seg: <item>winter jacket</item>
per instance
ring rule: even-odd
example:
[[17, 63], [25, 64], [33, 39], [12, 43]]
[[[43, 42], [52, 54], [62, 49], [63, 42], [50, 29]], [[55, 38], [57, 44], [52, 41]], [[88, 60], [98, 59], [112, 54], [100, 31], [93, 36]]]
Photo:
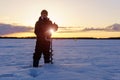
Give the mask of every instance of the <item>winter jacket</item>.
[[57, 31], [58, 27], [56, 24], [52, 24], [52, 21], [48, 19], [50, 18], [48, 18], [42, 19], [41, 16], [37, 22], [36, 21], [34, 33], [36, 34], [37, 38], [41, 39], [45, 39], [47, 37], [51, 37], [51, 35], [48, 31], [51, 29], [54, 29], [52, 30]]

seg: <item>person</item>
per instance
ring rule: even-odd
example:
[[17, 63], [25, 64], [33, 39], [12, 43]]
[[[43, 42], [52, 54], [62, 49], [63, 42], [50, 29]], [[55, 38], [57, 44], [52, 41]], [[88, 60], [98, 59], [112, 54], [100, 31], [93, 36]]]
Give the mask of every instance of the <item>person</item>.
[[54, 29], [52, 30], [57, 31], [58, 27], [58, 25], [54, 23], [53, 25], [52, 21], [48, 18], [48, 11], [46, 10], [42, 10], [41, 12], [41, 16], [40, 16], [38, 21], [36, 22], [35, 27], [34, 34], [35, 32], [36, 38], [36, 42], [35, 51], [33, 55], [33, 67], [38, 67], [40, 58], [41, 58], [41, 57], [43, 53], [44, 63], [46, 64], [51, 62], [50, 59], [50, 55], [51, 55], [49, 51], [50, 49], [50, 40], [48, 39], [50, 39], [52, 34], [48, 31], [51, 29]]

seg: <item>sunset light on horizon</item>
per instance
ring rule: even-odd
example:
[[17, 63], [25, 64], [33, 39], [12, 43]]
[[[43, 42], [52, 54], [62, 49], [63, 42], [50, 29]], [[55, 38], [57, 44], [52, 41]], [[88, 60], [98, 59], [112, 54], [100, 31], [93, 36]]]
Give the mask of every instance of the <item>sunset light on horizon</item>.
[[116, 37], [120, 37], [120, 11], [119, 9], [120, 5], [120, 0], [3, 0], [1, 1], [0, 2], [0, 12], [1, 10], [0, 19], [0, 36], [11, 37], [31, 37], [35, 36], [34, 31], [34, 26], [37, 20], [39, 19], [41, 10], [45, 9], [48, 10], [48, 16], [52, 22], [58, 24], [59, 28], [57, 32], [54, 33], [52, 37], [58, 38], [63, 37], [67, 38], [70, 37], [90, 37], [101, 38]]

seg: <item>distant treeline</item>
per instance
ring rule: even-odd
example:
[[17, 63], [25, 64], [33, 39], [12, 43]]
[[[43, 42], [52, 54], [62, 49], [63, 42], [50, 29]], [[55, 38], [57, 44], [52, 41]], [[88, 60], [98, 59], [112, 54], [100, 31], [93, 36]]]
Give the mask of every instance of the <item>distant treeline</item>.
[[[87, 37], [70, 37], [68, 38], [52, 38], [55, 39], [120, 39], [120, 37], [116, 37], [104, 38], [99, 38]], [[36, 37], [0, 37], [0, 39], [36, 39]]]

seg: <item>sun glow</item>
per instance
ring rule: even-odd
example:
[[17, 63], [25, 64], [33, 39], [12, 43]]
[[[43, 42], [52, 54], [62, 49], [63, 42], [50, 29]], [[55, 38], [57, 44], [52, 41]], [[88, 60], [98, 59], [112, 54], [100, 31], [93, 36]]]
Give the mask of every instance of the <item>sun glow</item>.
[[51, 29], [48, 31], [52, 34], [55, 32], [53, 31], [55, 30]]

